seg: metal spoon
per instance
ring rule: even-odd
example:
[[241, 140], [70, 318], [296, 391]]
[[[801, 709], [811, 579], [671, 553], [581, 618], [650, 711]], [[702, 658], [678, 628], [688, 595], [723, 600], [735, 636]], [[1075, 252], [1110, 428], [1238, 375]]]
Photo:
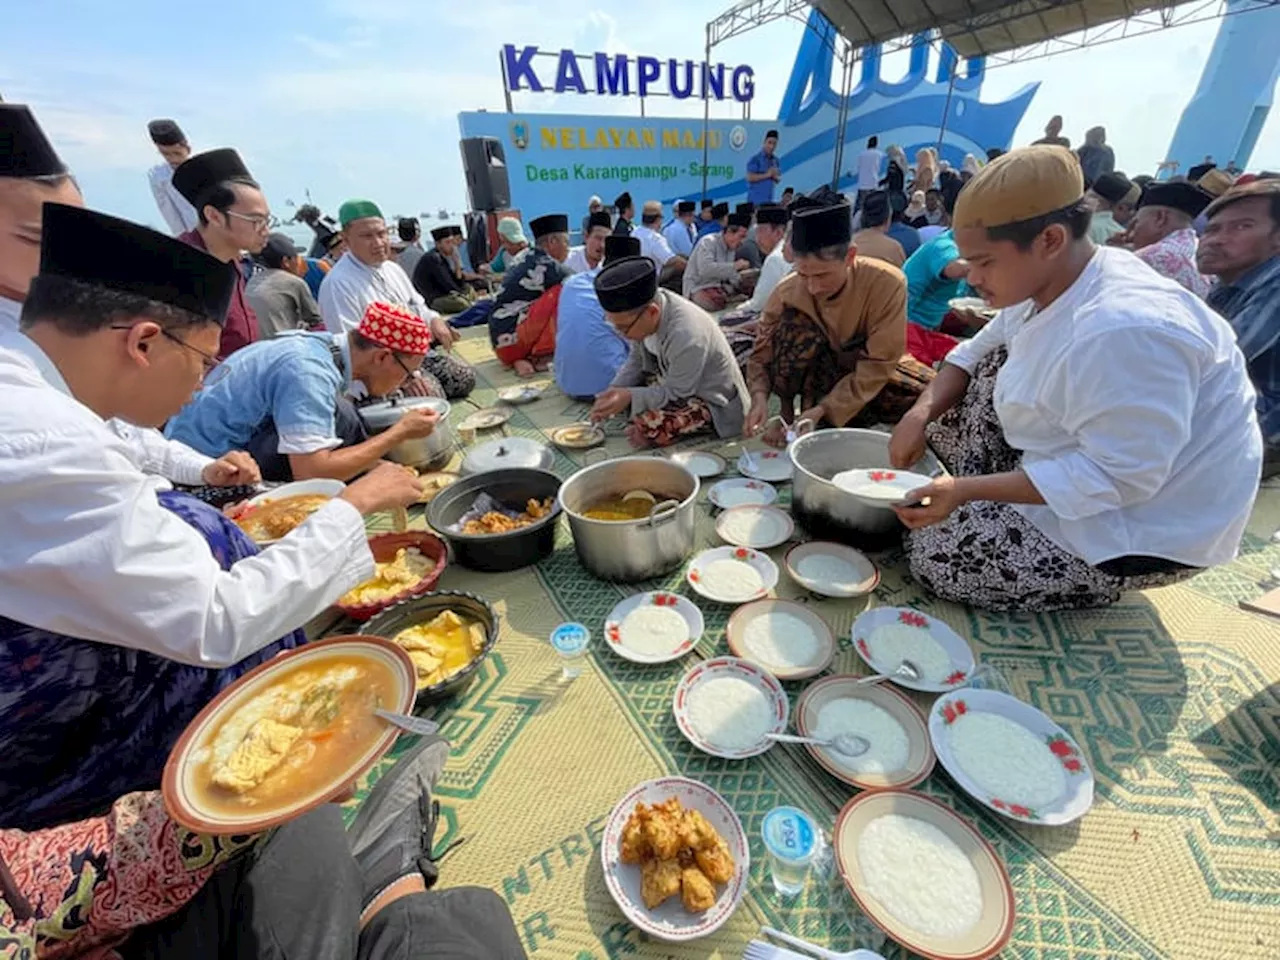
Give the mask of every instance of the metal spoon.
[[860, 736], [849, 734], [838, 734], [831, 738], [822, 738], [780, 733], [767, 733], [766, 737], [777, 742], [805, 744], [829, 748], [836, 752], [849, 757], [857, 757], [867, 752], [871, 745], [867, 739]]
[[430, 735], [436, 733], [439, 729], [439, 723], [423, 718], [401, 714], [375, 707], [374, 714], [385, 721], [407, 732], [419, 735]]
[[923, 674], [919, 667], [912, 661], [903, 659], [892, 674], [879, 674], [858, 680], [856, 685], [872, 685], [883, 681], [900, 677], [916, 683], [922, 679]]

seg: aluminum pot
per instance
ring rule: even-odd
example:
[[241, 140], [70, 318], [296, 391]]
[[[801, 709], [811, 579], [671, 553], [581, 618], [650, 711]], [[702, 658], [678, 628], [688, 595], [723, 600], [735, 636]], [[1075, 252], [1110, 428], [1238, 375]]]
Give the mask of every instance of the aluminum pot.
[[455, 533], [451, 528], [472, 506], [478, 494], [484, 492], [511, 509], [523, 512], [528, 500], [554, 498], [561, 487], [560, 478], [553, 473], [535, 469], [511, 467], [463, 478], [440, 492], [427, 507], [427, 524], [447, 542], [457, 563], [469, 568], [486, 572], [503, 572], [535, 564], [552, 553], [555, 545], [556, 524], [561, 512], [559, 502], [554, 503], [550, 514], [525, 527], [506, 533], [488, 535]]
[[[891, 468], [888, 451], [889, 435], [878, 431], [850, 428], [820, 430], [800, 438], [791, 445], [789, 452], [795, 468], [792, 486], [792, 514], [815, 537], [835, 540], [865, 549], [877, 550], [892, 547], [899, 539], [903, 528], [894, 511], [886, 506], [874, 506], [835, 486], [830, 479], [842, 471], [860, 468]], [[945, 472], [932, 452], [926, 451], [925, 456], [911, 470], [932, 476]]]
[[436, 412], [439, 419], [432, 433], [427, 437], [402, 441], [387, 453], [389, 459], [405, 465], [433, 470], [443, 467], [452, 457], [456, 443], [454, 432], [450, 423], [451, 405], [447, 400], [431, 397], [392, 397], [357, 409], [370, 432], [375, 434], [383, 432], [395, 424], [406, 410], [420, 408], [430, 409]]
[[[579, 560], [590, 573], [601, 579], [620, 582], [634, 582], [657, 577], [682, 564], [692, 551], [695, 543], [695, 514], [700, 487], [698, 478], [686, 468], [659, 457], [630, 457], [606, 461], [584, 468], [570, 477], [560, 489], [560, 501], [569, 522]], [[587, 518], [582, 512], [601, 502], [637, 489], [651, 492], [659, 503], [648, 518], [628, 521], [604, 521]]]

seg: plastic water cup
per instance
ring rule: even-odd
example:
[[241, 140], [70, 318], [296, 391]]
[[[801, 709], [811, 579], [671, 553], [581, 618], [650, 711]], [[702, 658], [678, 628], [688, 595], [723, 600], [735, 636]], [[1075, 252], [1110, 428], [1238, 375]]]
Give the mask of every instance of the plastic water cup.
[[783, 806], [772, 809], [766, 816], [762, 828], [762, 836], [769, 859], [771, 879], [776, 890], [784, 898], [795, 897], [803, 891], [812, 864], [819, 849], [821, 833], [817, 825], [808, 814], [796, 807]]
[[562, 665], [562, 679], [571, 680], [581, 674], [584, 661], [588, 652], [591, 638], [591, 632], [580, 623], [564, 623], [557, 627], [550, 636], [551, 645], [561, 659]]

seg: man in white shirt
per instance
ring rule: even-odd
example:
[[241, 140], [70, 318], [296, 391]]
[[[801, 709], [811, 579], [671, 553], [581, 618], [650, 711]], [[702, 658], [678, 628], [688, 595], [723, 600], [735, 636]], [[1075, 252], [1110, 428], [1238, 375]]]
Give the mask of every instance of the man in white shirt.
[[103, 422], [115, 418], [150, 429], [172, 416], [216, 362], [220, 324], [235, 288], [234, 269], [185, 244], [125, 221], [61, 204], [45, 208], [40, 271], [24, 305], [23, 332], [0, 335], [0, 574], [0, 825], [31, 825], [81, 816], [132, 790], [156, 787], [168, 751], [187, 724], [215, 693], [254, 664], [303, 639], [295, 630], [374, 572], [361, 515], [414, 502], [421, 486], [404, 470], [387, 466], [356, 483], [262, 555], [222, 515], [139, 468], [137, 451]]
[[663, 229], [662, 233], [673, 253], [689, 258], [698, 234], [693, 223], [697, 204], [693, 201], [681, 200], [675, 206], [673, 220]]
[[664, 214], [661, 202], [654, 200], [644, 202], [641, 217], [641, 225], [635, 228], [631, 234], [641, 242], [641, 255], [653, 260], [658, 269], [659, 285], [677, 292], [681, 290], [682, 278], [687, 262], [687, 257], [675, 254], [660, 231]]
[[199, 224], [197, 212], [190, 202], [172, 186], [172, 173], [191, 156], [191, 148], [183, 132], [175, 121], [168, 119], [158, 119], [148, 122], [149, 135], [164, 161], [148, 170], [148, 181], [157, 206], [172, 235], [177, 236], [196, 229]]
[[26, 105], [0, 103], [0, 331], [17, 331], [22, 305], [31, 279], [38, 270], [43, 203], [50, 202], [80, 206], [83, 202], [79, 188]]
[[409, 309], [427, 321], [436, 347], [423, 363], [423, 375], [414, 385], [420, 393], [453, 399], [465, 398], [474, 389], [476, 378], [474, 368], [450, 352], [458, 335], [439, 316], [429, 308], [407, 274], [392, 258], [386, 222], [376, 204], [367, 200], [347, 200], [338, 211], [346, 251], [320, 283], [319, 307], [326, 329], [335, 334], [348, 332], [359, 326], [369, 305], [380, 302]]
[[572, 247], [565, 261], [565, 266], [575, 273], [586, 273], [598, 268], [603, 263], [605, 238], [613, 232], [612, 221], [609, 212], [602, 210], [591, 212], [587, 219], [583, 245]]
[[868, 194], [878, 189], [884, 158], [883, 152], [878, 149], [878, 136], [872, 136], [868, 139], [866, 149], [858, 155], [857, 163], [858, 183], [855, 207], [855, 215], [861, 208], [862, 202]]
[[942, 597], [990, 609], [1046, 610], [1106, 605], [1126, 591], [1174, 582], [1234, 557], [1254, 500], [1262, 459], [1262, 444], [1244, 359], [1230, 327], [1194, 294], [1154, 272], [1126, 251], [1094, 246], [1088, 235], [1090, 213], [1078, 158], [1057, 146], [1031, 146], [998, 157], [970, 181], [955, 203], [954, 238], [969, 266], [968, 283], [1000, 312], [976, 336], [953, 349], [935, 378], [895, 430], [889, 447], [892, 465], [905, 469], [924, 455], [926, 439], [951, 473], [913, 491], [896, 511], [910, 530], [908, 552], [914, 577]]

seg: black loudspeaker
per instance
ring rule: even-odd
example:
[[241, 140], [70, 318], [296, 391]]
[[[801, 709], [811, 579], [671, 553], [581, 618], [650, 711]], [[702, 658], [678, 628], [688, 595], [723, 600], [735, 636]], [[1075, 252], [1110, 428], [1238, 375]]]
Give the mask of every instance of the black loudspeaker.
[[478, 211], [492, 211], [507, 207], [511, 201], [507, 167], [501, 142], [493, 137], [464, 138], [460, 142], [464, 170], [472, 209]]

